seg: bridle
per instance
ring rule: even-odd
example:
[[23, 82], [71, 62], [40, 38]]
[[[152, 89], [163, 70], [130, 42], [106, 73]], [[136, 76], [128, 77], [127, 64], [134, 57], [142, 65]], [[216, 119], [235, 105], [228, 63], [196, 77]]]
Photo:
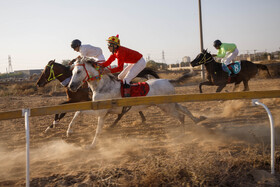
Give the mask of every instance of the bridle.
[[83, 80], [83, 83], [87, 81], [92, 81], [97, 80], [99, 81], [102, 77], [101, 67], [98, 65], [92, 64], [97, 71], [98, 71], [98, 75], [97, 76], [93, 76], [89, 75], [89, 74], [86, 68], [84, 63], [82, 64], [77, 64], [74, 66], [83, 66], [86, 72], [86, 76]]
[[[204, 55], [200, 61], [199, 60], [198, 65], [209, 63], [213, 61], [215, 59], [211, 56], [208, 58], [206, 58], [206, 54], [208, 53], [201, 53]], [[207, 61], [210, 60], [210, 59], [212, 58], [212, 60], [211, 61]]]
[[55, 75], [53, 68], [53, 63], [52, 65], [48, 65], [46, 66], [50, 68], [50, 72], [49, 76], [47, 80], [49, 82], [56, 79], [58, 77], [62, 76], [63, 74], [62, 73], [56, 76]]

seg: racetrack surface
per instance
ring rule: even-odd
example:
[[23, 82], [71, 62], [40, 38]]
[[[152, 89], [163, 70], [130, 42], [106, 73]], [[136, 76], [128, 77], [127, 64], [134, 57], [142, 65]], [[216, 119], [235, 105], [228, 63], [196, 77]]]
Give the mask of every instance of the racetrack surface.
[[[53, 121], [54, 115], [35, 117], [30, 118], [30, 186], [189, 186], [249, 186], [264, 185], [279, 186], [280, 136], [280, 98], [260, 99], [260, 101], [268, 106], [274, 118], [276, 145], [276, 176], [270, 175], [270, 128], [267, 114], [261, 106], [252, 106], [252, 100], [219, 101], [183, 103], [194, 115], [207, 117], [207, 119], [195, 125], [186, 115], [185, 120], [185, 125], [181, 126], [178, 120], [166, 115], [159, 109], [153, 106], [143, 112], [147, 119], [146, 124], [141, 124], [140, 117], [137, 113], [127, 113], [113, 130], [108, 127], [117, 115], [108, 115], [96, 148], [89, 150], [84, 148], [90, 144], [94, 136], [97, 122], [96, 116], [82, 115], [73, 127], [73, 132], [70, 137], [66, 137], [67, 127], [72, 118], [74, 113], [68, 113], [55, 128], [46, 133], [43, 132]], [[24, 119], [0, 121], [0, 186], [25, 186], [25, 138]], [[55, 105], [65, 100], [66, 96], [28, 95], [23, 97], [15, 96], [0, 97], [0, 110], [5, 111]], [[250, 91], [267, 90], [280, 90], [280, 82], [278, 78], [272, 79], [254, 79], [249, 82]], [[191, 84], [176, 88], [176, 94], [198, 93], [198, 85]], [[213, 93], [217, 87], [205, 87], [203, 89], [205, 93]], [[225, 90], [231, 91], [234, 85], [228, 85]], [[242, 84], [239, 89], [244, 89]]]

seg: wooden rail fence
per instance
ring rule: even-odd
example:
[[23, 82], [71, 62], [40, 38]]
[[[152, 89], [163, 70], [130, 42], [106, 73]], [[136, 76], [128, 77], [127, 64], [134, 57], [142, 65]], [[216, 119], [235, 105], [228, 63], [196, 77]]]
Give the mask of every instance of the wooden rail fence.
[[[106, 109], [116, 107], [128, 106], [143, 105], [149, 105], [166, 103], [183, 102], [211, 101], [218, 100], [226, 100], [249, 99], [274, 98], [280, 97], [280, 90], [272, 90], [268, 91], [254, 91], [242, 92], [220, 93], [211, 93], [197, 94], [175, 95], [156, 96], [144, 97], [136, 97], [115, 99], [95, 101], [93, 103], [92, 101], [75, 103], [62, 105], [50, 106], [35, 108], [30, 108], [30, 117], [54, 114], [58, 113], [67, 112], [71, 112], [83, 110], [93, 110]], [[13, 110], [15, 111], [0, 112], [0, 120], [14, 119], [19, 118], [23, 118], [22, 110]]]

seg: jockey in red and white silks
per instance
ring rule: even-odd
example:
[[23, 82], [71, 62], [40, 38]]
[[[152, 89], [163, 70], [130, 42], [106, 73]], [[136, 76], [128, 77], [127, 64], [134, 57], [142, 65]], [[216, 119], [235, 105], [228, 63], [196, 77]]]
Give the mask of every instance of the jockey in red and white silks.
[[[118, 78], [127, 84], [130, 84], [131, 80], [137, 76], [146, 66], [146, 62], [143, 57], [143, 55], [138, 52], [122, 46], [120, 46], [120, 41], [117, 34], [117, 36], [113, 36], [109, 37], [108, 42], [108, 47], [112, 55], [108, 58], [106, 62], [102, 63], [101, 65], [105, 67], [109, 66], [115, 59], [118, 59], [118, 66], [109, 70], [113, 73], [121, 72], [118, 76]], [[128, 63], [128, 67], [124, 68], [124, 63]]]

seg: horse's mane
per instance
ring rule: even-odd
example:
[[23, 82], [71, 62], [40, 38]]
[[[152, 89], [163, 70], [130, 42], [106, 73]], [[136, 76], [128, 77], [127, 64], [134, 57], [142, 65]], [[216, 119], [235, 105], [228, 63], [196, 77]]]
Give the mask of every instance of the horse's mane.
[[63, 68], [64, 69], [68, 70], [66, 71], [71, 71], [70, 68], [70, 66], [67, 66], [60, 63], [55, 62], [55, 60], [50, 60], [52, 61], [49, 61], [48, 65], [50, 65], [54, 64]]
[[[93, 59], [91, 58], [84, 57], [85, 62], [90, 64], [92, 67], [97, 68], [94, 66], [99, 66], [101, 68], [106, 68], [102, 66]], [[109, 73], [110, 74], [107, 74], [110, 79], [114, 81], [117, 81], [117, 79], [113, 74]]]

